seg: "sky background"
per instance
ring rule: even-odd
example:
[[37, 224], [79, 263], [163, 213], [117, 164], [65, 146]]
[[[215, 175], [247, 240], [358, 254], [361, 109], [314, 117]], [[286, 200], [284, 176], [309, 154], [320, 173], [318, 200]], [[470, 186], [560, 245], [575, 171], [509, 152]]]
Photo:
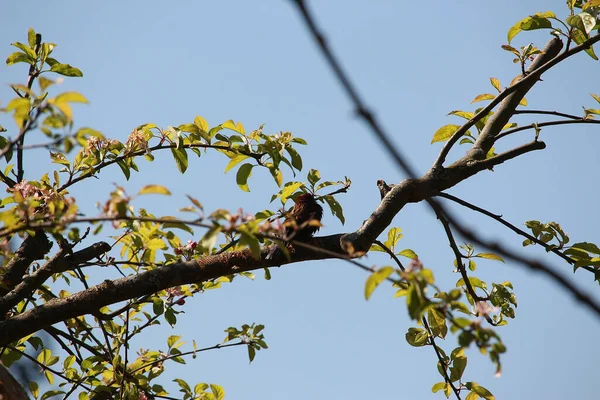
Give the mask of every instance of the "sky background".
[[[267, 0], [259, 2], [237, 1], [22, 2], [6, 0], [0, 4], [0, 54], [9, 55], [14, 41], [26, 42], [28, 27], [42, 33], [44, 40], [59, 44], [52, 56], [83, 71], [84, 79], [66, 79], [59, 89], [80, 91], [91, 104], [75, 107], [75, 126], [90, 126], [122, 141], [139, 124], [152, 122], [162, 127], [192, 122], [196, 114], [205, 117], [212, 127], [229, 119], [242, 122], [248, 132], [266, 122], [266, 132], [290, 131], [310, 144], [300, 149], [306, 169], [317, 168], [325, 180], [353, 179], [351, 191], [338, 197], [347, 218], [345, 227], [326, 211], [322, 235], [356, 230], [380, 202], [375, 180], [399, 182], [405, 177], [359, 119], [316, 48], [291, 1]], [[132, 348], [166, 348], [166, 336], [176, 334], [203, 347], [222, 342], [225, 328], [254, 322], [264, 324], [269, 350], [261, 351], [250, 365], [244, 348], [206, 352], [184, 366], [169, 363], [161, 383], [173, 390], [172, 378], [221, 384], [230, 399], [343, 399], [444, 398], [429, 389], [441, 379], [436, 369], [436, 357], [431, 348], [412, 348], [403, 337], [414, 322], [409, 319], [403, 299], [393, 299], [394, 289], [382, 285], [367, 303], [363, 295], [366, 273], [347, 263], [332, 260], [295, 264], [272, 270], [272, 280], [238, 278], [231, 284], [188, 300], [174, 330], [166, 325], [147, 332]], [[443, 125], [463, 121], [446, 115], [453, 110], [473, 111], [479, 104], [469, 104], [477, 94], [495, 92], [488, 79], [496, 76], [505, 87], [519, 71], [510, 54], [499, 47], [506, 42], [506, 32], [517, 21], [534, 12], [551, 10], [564, 19], [567, 11], [563, 1], [508, 0], [501, 2], [455, 1], [405, 2], [400, 1], [309, 1], [334, 50], [368, 104], [419, 173], [427, 172], [442, 145], [429, 143], [434, 132]], [[503, 377], [494, 378], [495, 367], [475, 349], [470, 349], [464, 381], [477, 381], [501, 399], [581, 399], [597, 397], [600, 348], [594, 344], [600, 333], [600, 320], [545, 278], [515, 265], [482, 260], [473, 276], [496, 282], [512, 281], [519, 301], [516, 320], [498, 330], [509, 350], [503, 357]], [[597, 128], [589, 125], [545, 128], [540, 135], [549, 148], [526, 155], [471, 178], [448, 191], [500, 215], [519, 226], [528, 220], [558, 221], [573, 240], [599, 243], [597, 205], [600, 137]], [[89, 179], [72, 190], [82, 211], [96, 216], [95, 203], [105, 201], [114, 183], [125, 186], [131, 195], [150, 182], [166, 185], [173, 193], [172, 197], [143, 198], [135, 203], [158, 215], [171, 215], [187, 204], [185, 193], [198, 198], [208, 210], [223, 208], [253, 212], [279, 206], [268, 201], [278, 189], [267, 172], [255, 170], [250, 182], [251, 193], [240, 192], [233, 173], [222, 174], [228, 161], [218, 154], [190, 160], [189, 172], [180, 176], [169, 153], [156, 154], [155, 163], [137, 162], [142, 171], [127, 182], [118, 169], [102, 172], [99, 180]], [[527, 97], [530, 108], [582, 114], [582, 106], [597, 107], [589, 94], [597, 92], [598, 63], [583, 53], [551, 70]], [[406, 234], [398, 246], [415, 250], [443, 288], [451, 289], [459, 277], [453, 271], [453, 257], [440, 224], [425, 204], [407, 205], [393, 223]], [[450, 205], [482, 237], [500, 241], [510, 248], [547, 261], [599, 300], [600, 289], [583, 270], [574, 275], [570, 266], [536, 248], [521, 249], [522, 239], [490, 220]], [[0, 99], [4, 105], [12, 96], [8, 83], [25, 83], [26, 65], [0, 66]], [[52, 166], [46, 152], [29, 152], [27, 179], [37, 179]], [[533, 42], [543, 48], [549, 32], [519, 34], [513, 43], [519, 46]], [[500, 144], [499, 151], [531, 140], [534, 133], [522, 132]], [[382, 254], [371, 254], [363, 262], [380, 266], [391, 263]], [[456, 345], [454, 336], [441, 343], [449, 353]], [[461, 157], [467, 147], [455, 147], [450, 159]], [[28, 143], [43, 142], [44, 137], [32, 135]]]

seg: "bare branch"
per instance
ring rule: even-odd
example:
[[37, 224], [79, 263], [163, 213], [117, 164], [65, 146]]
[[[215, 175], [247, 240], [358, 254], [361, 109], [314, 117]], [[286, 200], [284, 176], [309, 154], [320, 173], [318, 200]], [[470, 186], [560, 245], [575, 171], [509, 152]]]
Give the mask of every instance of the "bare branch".
[[509, 135], [520, 131], [527, 130], [549, 126], [565, 125], [576, 124], [600, 124], [600, 120], [587, 119], [581, 118], [574, 120], [564, 120], [543, 122], [537, 123], [533, 123], [529, 125], [522, 126], [504, 131], [496, 136], [496, 141], [504, 137]]

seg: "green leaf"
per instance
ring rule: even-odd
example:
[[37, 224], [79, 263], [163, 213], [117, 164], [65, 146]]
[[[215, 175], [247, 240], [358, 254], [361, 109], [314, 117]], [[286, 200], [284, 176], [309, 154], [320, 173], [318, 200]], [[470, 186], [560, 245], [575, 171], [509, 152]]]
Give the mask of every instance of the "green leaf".
[[117, 164], [121, 169], [126, 178], [126, 180], [129, 180], [131, 173], [130, 169], [127, 165], [123, 160], [121, 160], [117, 162]]
[[67, 102], [84, 103], [88, 103], [88, 100], [82, 94], [75, 92], [66, 92], [60, 94], [56, 96], [55, 100], [55, 103]]
[[495, 400], [495, 398], [487, 389], [482, 386], [479, 385], [475, 382], [467, 382], [466, 385], [467, 388], [481, 397], [487, 400]]
[[418, 255], [412, 250], [410, 249], [405, 249], [398, 253], [398, 255], [409, 258], [414, 260], [418, 259]]
[[13, 46], [18, 48], [21, 50], [31, 58], [35, 60], [37, 57], [35, 52], [33, 48], [28, 45], [18, 42], [14, 42], [16, 43], [12, 43]]
[[37, 399], [39, 395], [39, 385], [34, 381], [30, 381], [28, 387], [29, 385], [29, 390], [33, 397]]
[[322, 198], [326, 201], [330, 208], [333, 215], [339, 219], [343, 226], [344, 223], [345, 225], [345, 219], [341, 205], [335, 199], [332, 195], [327, 195]]
[[292, 182], [294, 183], [289, 183], [285, 185], [281, 192], [280, 198], [282, 203], [285, 203], [290, 196], [294, 193], [301, 187], [303, 186], [303, 182]]
[[551, 12], [547, 12], [543, 14], [539, 13], [527, 17], [518, 22], [512, 27], [508, 30], [507, 38], [509, 43], [517, 34], [523, 30], [527, 31], [531, 30], [547, 28], [552, 28], [551, 21], [547, 18], [555, 18], [555, 15]]
[[65, 391], [57, 390], [49, 390], [42, 395], [40, 399], [43, 400], [48, 399], [48, 398], [64, 394], [66, 393]]
[[281, 186], [283, 182], [283, 176], [281, 170], [278, 168], [269, 168], [269, 170], [275, 181], [278, 187], [282, 187]]
[[413, 284], [408, 288], [406, 296], [406, 301], [409, 315], [413, 320], [419, 317], [423, 309], [426, 305], [426, 299], [425, 301], [422, 291], [424, 290], [418, 285]]
[[209, 130], [209, 126], [207, 122], [204, 118], [200, 116], [196, 116], [194, 120], [194, 124], [200, 129], [203, 131], [208, 133]]
[[210, 384], [210, 387], [213, 394], [216, 398], [216, 400], [223, 400], [225, 397], [225, 393], [224, 389], [220, 386], [215, 384]]
[[380, 246], [381, 245], [376, 244], [372, 244], [369, 250], [370, 251], [385, 252], [385, 249]]
[[493, 100], [496, 96], [492, 94], [481, 94], [477, 96], [471, 101], [471, 104], [476, 102], [489, 100]]
[[249, 163], [244, 163], [239, 169], [236, 176], [236, 181], [239, 187], [244, 191], [249, 192], [250, 190], [247, 183], [249, 177], [251, 176], [253, 165]]
[[463, 118], [469, 120], [474, 117], [475, 114], [471, 112], [467, 112], [458, 110], [456, 110], [451, 112], [447, 115], [455, 115]]
[[33, 59], [26, 54], [22, 52], [14, 52], [8, 56], [6, 60], [6, 64], [9, 66], [18, 63], [23, 62], [32, 65], [35, 63], [35, 59]]
[[188, 157], [185, 148], [170, 148], [171, 152], [176, 163], [176, 165], [179, 171], [183, 174], [187, 170], [188, 166]]
[[[579, 45], [586, 41], [588, 38], [581, 30], [575, 29], [572, 32], [572, 37], [574, 42]], [[585, 48], [585, 52], [591, 57], [595, 60], [598, 60], [598, 58], [594, 51], [594, 47], [590, 47], [586, 49]]]
[[289, 154], [291, 159], [291, 163], [293, 167], [297, 169], [299, 171], [301, 171], [303, 166], [302, 159], [298, 152], [293, 148], [289, 146], [286, 146], [286, 150]]
[[245, 130], [241, 122], [236, 123], [235, 124], [233, 120], [229, 120], [221, 124], [221, 127], [225, 129], [229, 129], [241, 134], [245, 136]]
[[411, 327], [408, 331], [405, 336], [406, 340], [411, 346], [418, 347], [425, 346], [428, 341], [428, 336], [427, 331], [421, 328], [417, 328]]
[[58, 74], [70, 77], [81, 77], [83, 76], [82, 72], [78, 69], [68, 64], [56, 64], [51, 67], [50, 71], [53, 72], [58, 73]]
[[438, 336], [443, 339], [446, 335], [448, 330], [446, 323], [445, 316], [438, 310], [433, 308], [428, 311], [427, 316], [428, 321], [431, 329], [434, 336]]
[[446, 384], [445, 382], [438, 382], [432, 386], [432, 392], [435, 393], [439, 391], [440, 390], [444, 389], [444, 388]]
[[70, 166], [70, 162], [69, 161], [64, 155], [60, 153], [56, 153], [50, 152], [50, 156], [52, 160], [53, 163], [55, 163], [67, 166], [68, 167]]
[[499, 92], [501, 92], [501, 86], [500, 82], [497, 78], [491, 77], [490, 80], [490, 82], [495, 89]]
[[395, 271], [391, 266], [387, 266], [381, 268], [370, 275], [366, 282], [365, 287], [365, 297], [368, 301], [374, 290]]
[[137, 195], [150, 194], [154, 194], [171, 195], [171, 193], [168, 189], [163, 186], [154, 184], [150, 184], [145, 186], [141, 188]]
[[501, 256], [491, 253], [479, 253], [475, 255], [474, 256], [474, 257], [483, 258], [487, 259], [500, 261], [504, 263], [505, 262]]
[[28, 41], [29, 45], [31, 48], [35, 48], [36, 44], [36, 34], [33, 28], [29, 28], [28, 33]]
[[401, 228], [392, 227], [388, 232], [387, 239], [385, 243], [384, 243], [389, 249], [393, 251], [397, 243], [403, 236]]
[[451, 136], [461, 127], [458, 125], [453, 124], [449, 124], [440, 128], [435, 132], [433, 137], [431, 143], [440, 142], [444, 142], [450, 139]]
[[450, 369], [450, 377], [451, 381], [459, 381], [461, 378], [463, 374], [467, 364], [467, 360], [466, 356], [462, 355], [463, 356], [455, 357], [453, 360], [452, 366]]
[[311, 185], [314, 186], [321, 178], [320, 172], [318, 170], [312, 169], [311, 169], [308, 174], [307, 177], [308, 180]]
[[177, 343], [181, 338], [181, 336], [174, 335], [170, 335], [167, 340], [167, 344], [169, 348], [173, 347], [173, 345]]
[[584, 242], [581, 242], [573, 244], [572, 248], [579, 249], [586, 251], [586, 252], [600, 255], [600, 248], [596, 245], [594, 243]]
[[241, 154], [238, 154], [230, 160], [225, 169], [225, 173], [226, 173], [238, 164], [248, 158], [249, 158], [249, 156]]

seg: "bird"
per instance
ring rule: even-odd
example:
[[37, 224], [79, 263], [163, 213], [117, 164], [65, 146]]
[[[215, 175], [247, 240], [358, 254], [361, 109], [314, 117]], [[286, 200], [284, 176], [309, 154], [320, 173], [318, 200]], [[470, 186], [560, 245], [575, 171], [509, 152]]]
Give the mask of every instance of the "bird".
[[380, 179], [378, 180], [377, 181], [377, 186], [380, 192], [381, 200], [386, 196], [388, 192], [392, 190], [395, 185], [388, 185], [384, 180]]
[[[286, 241], [293, 240], [307, 242], [320, 228], [319, 224], [323, 215], [323, 208], [317, 202], [313, 194], [307, 193], [303, 193], [296, 197], [294, 206], [285, 214], [286, 216], [284, 223], [285, 228], [284, 235], [282, 239]], [[281, 251], [277, 245], [274, 245], [265, 259], [272, 259], [279, 255]], [[317, 221], [317, 223], [311, 223], [311, 221]]]

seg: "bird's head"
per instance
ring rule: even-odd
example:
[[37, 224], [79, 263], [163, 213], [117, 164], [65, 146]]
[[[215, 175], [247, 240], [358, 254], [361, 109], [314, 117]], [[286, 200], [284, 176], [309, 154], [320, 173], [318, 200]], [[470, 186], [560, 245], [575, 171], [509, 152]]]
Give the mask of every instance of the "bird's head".
[[314, 196], [312, 194], [308, 193], [304, 193], [296, 197], [295, 202], [298, 203], [305, 203], [314, 202], [315, 200]]

